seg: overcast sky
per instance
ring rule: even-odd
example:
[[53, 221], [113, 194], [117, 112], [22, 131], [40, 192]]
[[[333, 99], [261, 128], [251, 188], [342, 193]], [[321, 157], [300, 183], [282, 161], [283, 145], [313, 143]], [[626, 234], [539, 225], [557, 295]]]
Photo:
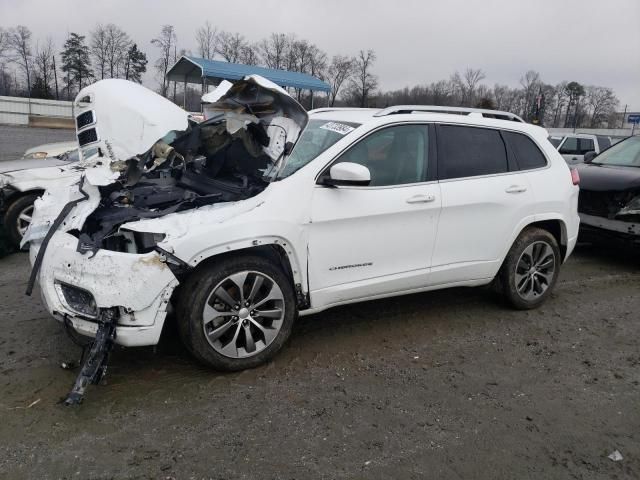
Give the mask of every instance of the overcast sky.
[[[456, 70], [463, 71], [466, 67], [481, 68], [486, 74], [485, 83], [492, 85], [496, 82], [516, 86], [524, 72], [530, 69], [538, 71], [545, 82], [553, 84], [563, 80], [612, 87], [623, 105], [628, 104], [631, 110], [640, 111], [640, 0], [319, 0], [205, 0], [0, 0], [0, 25], [7, 28], [21, 23], [31, 28], [37, 40], [51, 35], [59, 47], [69, 31], [88, 34], [96, 23], [115, 23], [125, 30], [153, 60], [157, 56], [150, 42], [163, 24], [172, 24], [176, 27], [179, 48], [195, 50], [194, 31], [207, 20], [220, 29], [242, 33], [249, 41], [257, 41], [273, 32], [293, 33], [316, 44], [329, 54], [354, 54], [360, 49], [374, 49], [378, 57], [375, 68], [382, 90], [394, 89], [445, 79]], [[146, 79], [155, 86], [153, 76]]]

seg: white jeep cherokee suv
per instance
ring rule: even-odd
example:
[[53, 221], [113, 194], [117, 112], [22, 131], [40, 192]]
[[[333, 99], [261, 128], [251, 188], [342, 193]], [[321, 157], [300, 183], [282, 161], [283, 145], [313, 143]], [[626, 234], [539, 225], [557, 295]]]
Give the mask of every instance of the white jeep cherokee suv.
[[477, 286], [497, 282], [511, 305], [522, 310], [537, 307], [549, 297], [562, 265], [574, 248], [578, 232], [578, 184], [564, 160], [547, 140], [547, 132], [508, 113], [434, 107], [406, 106], [383, 109], [320, 109], [308, 113], [283, 90], [260, 77], [248, 77], [222, 92], [210, 106], [219, 113], [200, 124], [189, 122], [185, 111], [145, 88], [122, 80], [103, 80], [84, 89], [77, 99], [87, 103], [77, 118], [80, 149], [97, 148], [99, 154], [82, 159], [83, 179], [75, 186], [50, 190], [37, 202], [33, 222], [24, 240], [30, 242], [33, 267], [30, 288], [37, 278], [46, 307], [52, 315], [80, 333], [128, 346], [157, 344], [168, 312], [174, 311], [183, 341], [196, 358], [217, 369], [236, 370], [257, 366], [276, 354], [288, 338], [296, 315], [312, 314], [337, 305], [456, 286]]

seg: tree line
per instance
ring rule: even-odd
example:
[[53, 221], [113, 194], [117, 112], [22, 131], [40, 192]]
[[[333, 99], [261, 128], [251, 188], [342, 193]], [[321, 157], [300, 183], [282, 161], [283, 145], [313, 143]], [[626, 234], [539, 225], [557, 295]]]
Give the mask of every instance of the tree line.
[[[326, 81], [331, 87], [331, 93], [317, 101], [314, 105], [373, 107], [383, 107], [396, 104], [421, 104], [477, 107], [509, 111], [520, 115], [527, 121], [551, 127], [594, 127], [615, 126], [619, 120], [615, 113], [619, 102], [613, 90], [607, 87], [584, 85], [576, 81], [564, 81], [554, 85], [544, 82], [539, 73], [532, 70], [525, 72], [516, 87], [500, 84], [488, 85], [482, 82], [486, 77], [484, 70], [471, 68], [451, 74], [448, 79], [392, 91], [380, 91], [378, 76], [373, 72], [377, 57], [372, 49], [363, 49], [352, 55], [337, 54], [330, 56], [316, 45], [293, 34], [274, 33], [256, 42], [249, 41], [241, 33], [222, 30], [207, 22], [197, 29], [189, 43], [195, 46], [195, 57], [307, 73]], [[119, 26], [110, 23], [97, 25], [86, 36], [72, 31], [58, 53], [50, 36], [44, 42], [34, 41], [29, 27], [0, 28], [0, 95], [28, 96], [38, 98], [72, 99], [82, 87], [96, 80], [107, 78], [122, 78], [141, 83], [147, 68], [147, 55]], [[166, 73], [182, 55], [193, 55], [192, 50], [179, 46], [176, 30], [173, 25], [164, 25], [147, 46], [154, 49], [157, 57], [153, 65], [158, 83], [156, 91], [178, 103], [184, 103], [188, 109], [199, 110], [199, 99], [204, 87], [183, 86], [167, 80]], [[308, 108], [313, 103], [310, 92], [292, 89], [291, 93]]]
[[107, 78], [122, 78], [141, 83], [143, 75], [146, 71], [147, 57], [130, 38], [127, 33], [114, 24], [97, 24], [88, 37], [71, 31], [58, 53], [51, 37], [34, 43], [32, 32], [28, 27], [21, 25], [6, 29], [0, 26], [0, 95], [19, 96], [48, 99], [72, 99], [80, 89], [96, 80]]

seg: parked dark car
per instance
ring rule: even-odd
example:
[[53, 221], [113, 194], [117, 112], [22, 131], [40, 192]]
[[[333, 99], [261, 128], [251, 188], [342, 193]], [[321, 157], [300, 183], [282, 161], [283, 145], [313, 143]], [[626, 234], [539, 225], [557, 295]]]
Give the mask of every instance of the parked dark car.
[[578, 166], [580, 178], [579, 211], [581, 222], [581, 237], [593, 238], [593, 235], [614, 237], [630, 241], [640, 246], [640, 136], [628, 138], [612, 146], [599, 155], [589, 152], [585, 157], [585, 164]]

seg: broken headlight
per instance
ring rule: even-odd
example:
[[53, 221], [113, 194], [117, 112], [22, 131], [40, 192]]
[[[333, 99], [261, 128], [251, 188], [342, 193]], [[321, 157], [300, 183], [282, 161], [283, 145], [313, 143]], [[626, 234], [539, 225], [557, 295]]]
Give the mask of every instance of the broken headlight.
[[161, 233], [135, 232], [134, 233], [135, 242], [137, 247], [138, 253], [147, 253], [155, 249], [156, 245], [161, 242], [165, 239], [166, 235]]
[[98, 310], [93, 295], [86, 290], [61, 282], [55, 282], [55, 288], [59, 297], [62, 302], [69, 310], [86, 317], [93, 318], [97, 318]]
[[135, 232], [124, 229], [104, 239], [100, 247], [105, 250], [135, 254], [143, 254], [154, 250], [157, 244], [162, 242], [166, 234], [141, 232]]

